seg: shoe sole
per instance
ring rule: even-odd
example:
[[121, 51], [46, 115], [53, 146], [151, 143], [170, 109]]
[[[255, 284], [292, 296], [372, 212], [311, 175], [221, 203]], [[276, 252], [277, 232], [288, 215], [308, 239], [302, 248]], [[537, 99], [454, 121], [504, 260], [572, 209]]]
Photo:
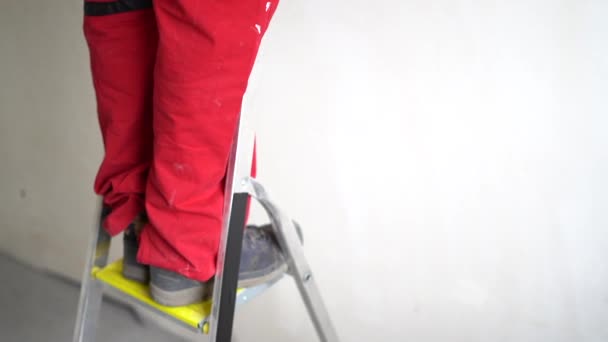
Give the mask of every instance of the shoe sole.
[[248, 288], [258, 286], [278, 279], [284, 275], [287, 271], [288, 267], [286, 263], [282, 263], [281, 266], [274, 270], [269, 273], [262, 275], [262, 276], [239, 280], [238, 285], [239, 288]]
[[[153, 299], [159, 304], [172, 307], [189, 305], [210, 299], [212, 291], [213, 284], [211, 283], [205, 286], [189, 288], [176, 291], [168, 291], [160, 288], [151, 283], [150, 286], [150, 293]], [[276, 280], [286, 273], [287, 265], [284, 264], [275, 270], [263, 276], [242, 280], [238, 282], [238, 287], [241, 288], [254, 287]]]
[[123, 263], [123, 269], [122, 273], [125, 278], [136, 281], [142, 283], [147, 283], [149, 280], [149, 268], [142, 265], [135, 265], [127, 264]]
[[150, 292], [153, 299], [158, 303], [165, 306], [175, 307], [176, 306], [182, 306], [200, 302], [209, 298], [209, 293], [208, 286], [194, 287], [176, 291], [167, 291], [155, 286], [154, 284], [150, 284]]

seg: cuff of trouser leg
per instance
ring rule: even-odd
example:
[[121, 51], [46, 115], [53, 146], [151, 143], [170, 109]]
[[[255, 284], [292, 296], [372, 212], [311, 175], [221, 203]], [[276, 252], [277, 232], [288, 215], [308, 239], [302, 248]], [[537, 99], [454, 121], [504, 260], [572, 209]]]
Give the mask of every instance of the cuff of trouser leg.
[[133, 196], [126, 201], [118, 205], [109, 204], [111, 211], [102, 224], [103, 228], [112, 236], [115, 236], [126, 229], [133, 221], [136, 217], [138, 215], [142, 213], [144, 209], [144, 205], [140, 199]]
[[149, 223], [144, 228], [140, 237], [140, 242], [137, 260], [139, 263], [161, 268], [178, 273], [190, 279], [205, 282], [214, 277], [215, 273], [215, 258], [200, 258], [203, 259], [210, 259], [203, 261], [199, 267], [195, 267], [189, 262], [170, 245], [159, 236], [153, 233]]

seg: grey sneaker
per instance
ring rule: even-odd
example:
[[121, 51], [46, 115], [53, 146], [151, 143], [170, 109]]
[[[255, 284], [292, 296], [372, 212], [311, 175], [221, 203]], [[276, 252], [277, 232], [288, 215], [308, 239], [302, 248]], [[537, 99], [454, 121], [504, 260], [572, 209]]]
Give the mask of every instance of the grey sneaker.
[[139, 245], [138, 237], [144, 225], [147, 221], [146, 217], [142, 214], [135, 219], [123, 233], [123, 277], [143, 283], [147, 283], [151, 279], [149, 275], [150, 271], [148, 266], [140, 263], [137, 260], [137, 256]]
[[[287, 264], [278, 244], [271, 225], [260, 226], [248, 226], [244, 233], [240, 266], [238, 287], [252, 287], [275, 280], [283, 276], [287, 270]], [[211, 298], [213, 287], [213, 280], [206, 282], [195, 281], [176, 273], [151, 266], [151, 278], [150, 289], [152, 298], [160, 304], [167, 306], [183, 306]]]

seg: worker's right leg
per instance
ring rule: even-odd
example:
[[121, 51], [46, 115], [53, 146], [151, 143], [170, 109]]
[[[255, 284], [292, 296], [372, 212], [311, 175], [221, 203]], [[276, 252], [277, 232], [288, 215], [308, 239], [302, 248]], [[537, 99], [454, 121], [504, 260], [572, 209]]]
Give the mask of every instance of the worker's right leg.
[[[104, 221], [104, 228], [113, 236], [123, 231], [144, 208], [144, 197], [148, 173], [152, 156], [152, 107], [153, 73], [158, 40], [154, 14], [151, 8], [145, 8], [133, 10], [116, 7], [117, 1], [87, 1], [85, 6], [84, 31], [89, 48], [92, 76], [96, 94], [98, 118], [104, 144], [105, 154], [95, 181], [95, 191], [103, 197], [104, 205], [111, 207], [111, 212]], [[145, 5], [147, 1], [140, 0], [133, 2]]]
[[132, 0], [128, 6], [122, 1], [110, 0], [85, 1], [84, 31], [89, 50], [92, 75], [96, 95], [98, 118], [105, 148], [105, 154], [95, 181], [95, 192], [103, 197], [104, 209], [103, 226], [113, 236], [125, 230], [124, 241], [125, 254], [124, 259], [124, 276], [142, 281], [147, 280], [147, 269], [136, 262], [137, 238], [133, 228], [136, 216], [144, 214], [145, 189], [152, 156], [152, 108], [153, 74], [157, 50], [158, 38], [155, 18], [150, 0]]

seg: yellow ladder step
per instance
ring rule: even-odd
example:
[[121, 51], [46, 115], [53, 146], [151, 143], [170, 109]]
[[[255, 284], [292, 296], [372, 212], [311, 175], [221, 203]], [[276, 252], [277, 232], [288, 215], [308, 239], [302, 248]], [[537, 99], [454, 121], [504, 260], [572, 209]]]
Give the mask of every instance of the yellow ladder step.
[[[92, 272], [94, 277], [100, 281], [133, 298], [189, 326], [207, 333], [208, 325], [205, 323], [211, 312], [211, 300], [180, 307], [169, 307], [161, 305], [156, 302], [151, 298], [148, 285], [125, 278], [122, 273], [123, 263], [121, 259], [103, 268], [94, 268]], [[238, 289], [237, 295], [245, 290], [243, 289]]]

